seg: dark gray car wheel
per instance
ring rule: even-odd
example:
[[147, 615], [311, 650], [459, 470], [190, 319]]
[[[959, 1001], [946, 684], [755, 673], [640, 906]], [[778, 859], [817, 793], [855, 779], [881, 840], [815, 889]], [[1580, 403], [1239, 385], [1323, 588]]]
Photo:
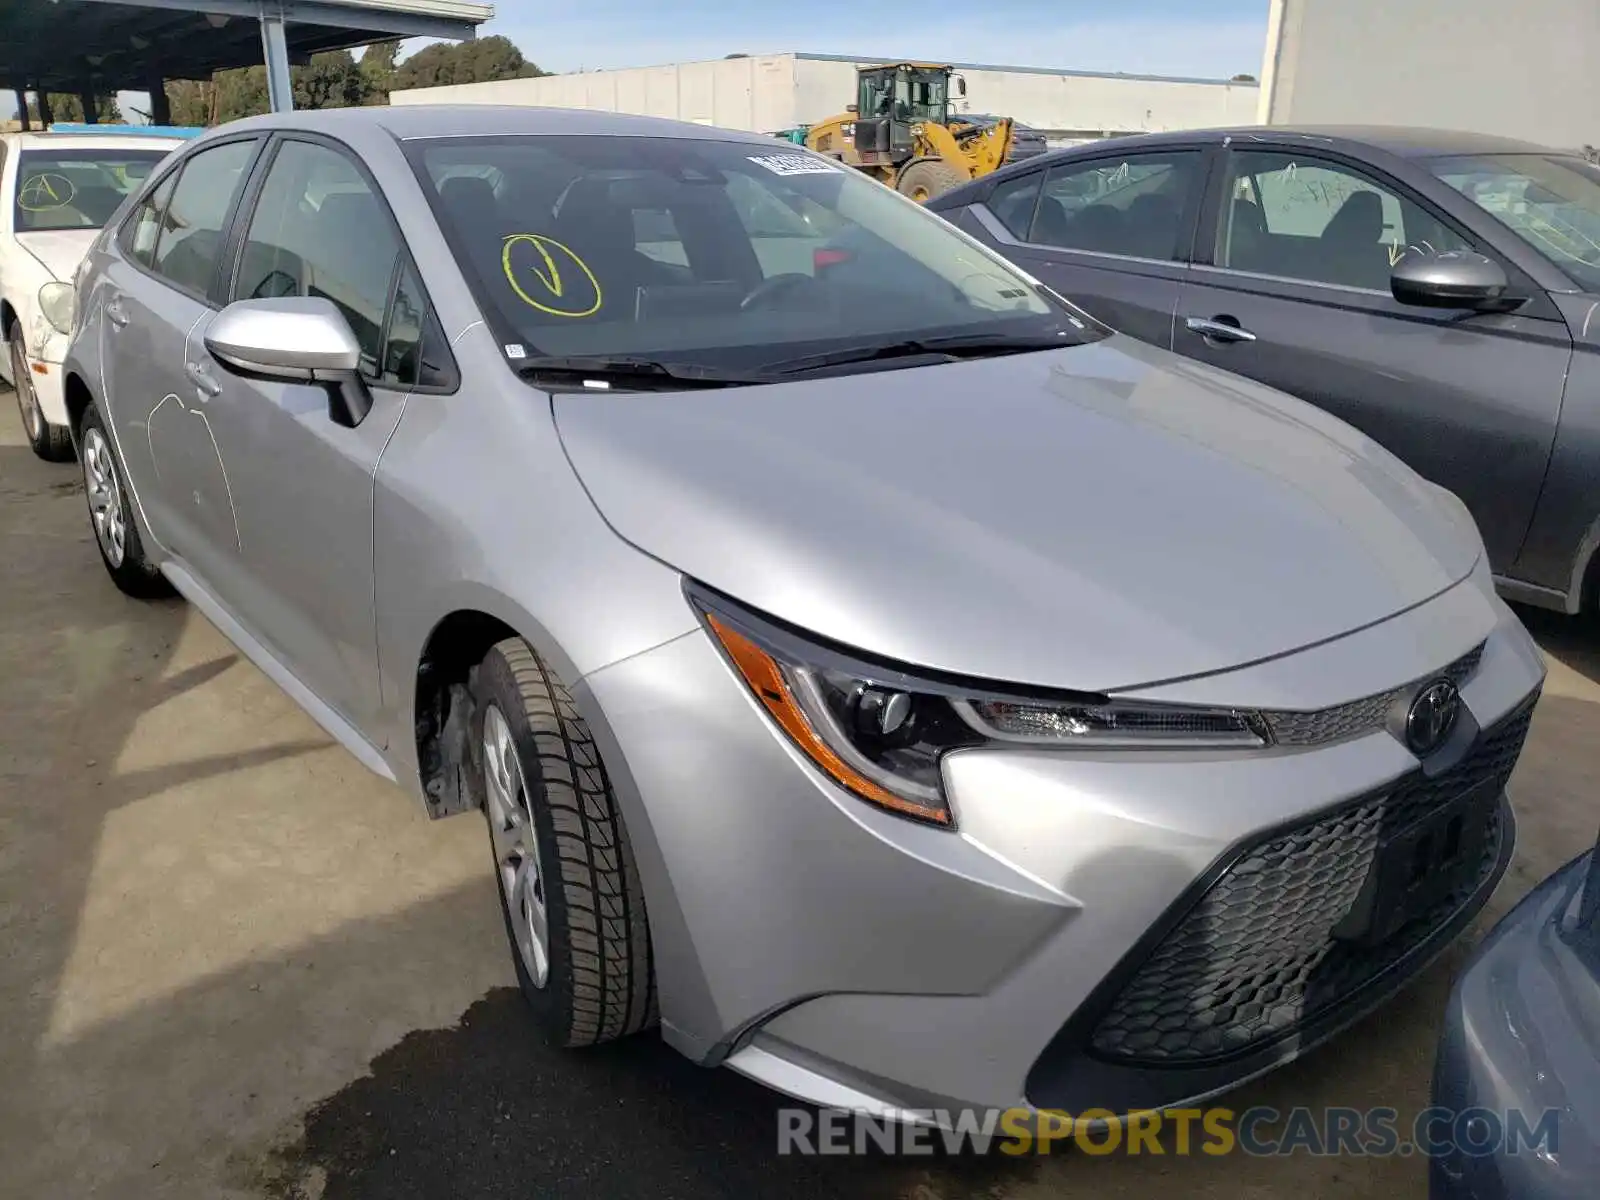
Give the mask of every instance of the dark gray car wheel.
[[484, 804], [504, 920], [521, 989], [546, 1037], [560, 1046], [588, 1046], [634, 1033], [656, 1022], [656, 1009], [650, 941], [643, 894], [626, 831], [599, 753], [567, 690], [521, 638], [503, 641], [491, 650], [473, 676], [475, 743], [481, 761]]
[[69, 431], [64, 427], [47, 422], [39, 405], [35, 387], [27, 361], [21, 323], [17, 322], [13, 326], [9, 340], [8, 349], [16, 399], [25, 432], [31, 448], [39, 458], [53, 462], [69, 461], [72, 457], [72, 446]]
[[122, 472], [96, 404], [91, 403], [83, 415], [80, 431], [80, 456], [87, 502], [95, 539], [105, 568], [118, 589], [134, 598], [153, 599], [173, 595], [171, 585], [146, 556]]

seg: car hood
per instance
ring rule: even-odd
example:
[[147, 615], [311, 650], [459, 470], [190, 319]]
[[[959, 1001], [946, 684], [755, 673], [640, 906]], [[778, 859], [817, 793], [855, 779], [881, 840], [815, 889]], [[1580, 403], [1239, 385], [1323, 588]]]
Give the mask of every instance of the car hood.
[[91, 228], [54, 231], [21, 232], [15, 235], [16, 243], [41, 262], [58, 281], [70, 281], [100, 230]]
[[1482, 544], [1448, 499], [1363, 435], [1306, 404], [1225, 373], [1121, 337], [1065, 350], [748, 388], [666, 393], [561, 394], [552, 401], [569, 458], [609, 525], [635, 546], [737, 600], [827, 639], [902, 663], [984, 678], [1094, 691], [1124, 689], [1227, 669], [1304, 647], [1384, 619], [1438, 594], [1470, 574]]

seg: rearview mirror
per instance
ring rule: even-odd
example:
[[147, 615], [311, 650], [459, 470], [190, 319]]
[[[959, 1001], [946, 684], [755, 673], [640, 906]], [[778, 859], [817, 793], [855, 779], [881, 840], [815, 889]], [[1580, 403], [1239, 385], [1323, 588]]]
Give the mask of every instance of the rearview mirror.
[[1413, 250], [1407, 252], [1394, 267], [1391, 274], [1391, 291], [1396, 300], [1407, 305], [1440, 308], [1479, 308], [1499, 306], [1507, 301], [1508, 279], [1502, 267], [1491, 258], [1469, 251], [1430, 252]]
[[227, 306], [211, 322], [204, 336], [205, 346], [222, 365], [239, 374], [261, 378], [328, 385], [330, 417], [348, 427], [359, 423], [371, 406], [371, 398], [360, 376], [361, 348], [346, 318], [332, 302], [322, 297], [291, 297], [241, 300]]

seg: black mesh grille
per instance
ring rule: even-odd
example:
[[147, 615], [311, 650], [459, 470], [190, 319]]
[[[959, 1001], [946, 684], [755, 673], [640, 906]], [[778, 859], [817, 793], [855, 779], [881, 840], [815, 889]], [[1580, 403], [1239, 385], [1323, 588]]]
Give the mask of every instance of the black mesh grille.
[[1503, 788], [1521, 751], [1532, 715], [1531, 703], [1483, 736], [1467, 758], [1432, 780], [1417, 772], [1389, 788], [1254, 847], [1223, 873], [1176, 928], [1163, 939], [1102, 1016], [1090, 1041], [1095, 1054], [1117, 1061], [1179, 1065], [1227, 1056], [1287, 1034], [1325, 1009], [1344, 1003], [1371, 981], [1400, 964], [1461, 908], [1495, 871], [1503, 835], [1498, 815], [1492, 818], [1475, 873], [1376, 945], [1334, 938], [1366, 882], [1380, 838], [1402, 831], [1485, 780]]
[[[1371, 732], [1382, 727], [1387, 716], [1398, 700], [1418, 686], [1414, 684], [1314, 712], [1269, 711], [1262, 714], [1277, 744], [1299, 746], [1321, 745]], [[1447, 666], [1439, 674], [1461, 685], [1475, 672], [1481, 660], [1485, 645], [1481, 644]]]

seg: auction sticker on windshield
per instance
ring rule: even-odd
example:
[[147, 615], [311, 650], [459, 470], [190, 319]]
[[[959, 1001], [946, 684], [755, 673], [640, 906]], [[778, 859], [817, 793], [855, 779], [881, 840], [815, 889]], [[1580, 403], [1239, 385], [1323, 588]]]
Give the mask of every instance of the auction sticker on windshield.
[[778, 154], [763, 156], [748, 156], [750, 161], [778, 175], [787, 176], [814, 173], [831, 173], [837, 170], [836, 166], [826, 160], [807, 155], [793, 154]]

